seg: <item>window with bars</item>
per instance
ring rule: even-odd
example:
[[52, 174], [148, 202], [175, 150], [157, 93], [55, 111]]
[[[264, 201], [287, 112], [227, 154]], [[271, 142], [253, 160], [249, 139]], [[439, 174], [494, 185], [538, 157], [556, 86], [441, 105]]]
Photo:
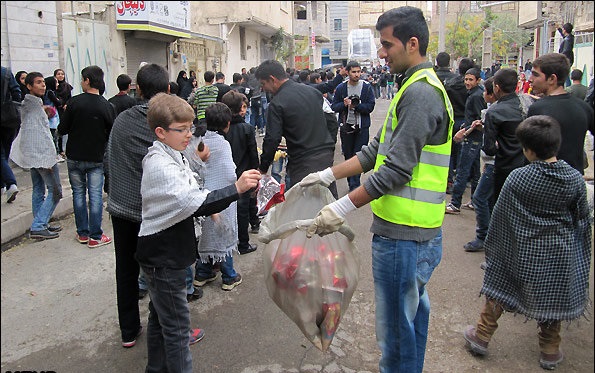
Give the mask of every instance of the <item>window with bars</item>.
[[336, 54], [341, 54], [342, 52], [342, 40], [334, 40], [334, 52], [338, 53]]
[[342, 19], [334, 19], [334, 30], [337, 31], [341, 31], [342, 29]]

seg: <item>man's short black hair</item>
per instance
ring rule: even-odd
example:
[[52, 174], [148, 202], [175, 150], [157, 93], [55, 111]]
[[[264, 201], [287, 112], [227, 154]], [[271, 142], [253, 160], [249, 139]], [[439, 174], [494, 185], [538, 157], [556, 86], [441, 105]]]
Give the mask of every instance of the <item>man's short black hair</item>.
[[208, 130], [219, 132], [224, 130], [232, 120], [232, 112], [228, 106], [221, 102], [217, 102], [212, 104], [205, 109], [205, 118]]
[[146, 100], [150, 100], [155, 95], [162, 92], [167, 93], [169, 85], [169, 76], [167, 70], [163, 67], [157, 64], [152, 63], [144, 66], [137, 72], [136, 83], [139, 88], [142, 97]]
[[239, 84], [239, 83], [243, 78], [241, 74], [239, 73], [234, 73], [232, 79], [234, 84]]
[[469, 58], [462, 58], [459, 63], [458, 68], [459, 74], [463, 76], [470, 69], [476, 67], [476, 66], [473, 60]]
[[217, 80], [224, 79], [225, 77], [224, 73], [222, 72], [217, 72], [215, 76], [215, 80]]
[[215, 75], [213, 71], [206, 71], [204, 74], [204, 78], [205, 82], [213, 82]]
[[583, 76], [583, 72], [582, 71], [578, 69], [573, 69], [575, 70], [572, 70], [570, 77], [572, 81], [579, 81], [581, 80]]
[[299, 78], [300, 82], [307, 83], [309, 79], [310, 71], [306, 69], [302, 70], [301, 70], [299, 74]]
[[443, 51], [438, 53], [436, 59], [436, 63], [438, 67], [449, 67], [450, 59], [450, 55], [446, 52]]
[[117, 78], [116, 82], [118, 87], [120, 91], [124, 91], [128, 89], [132, 81], [132, 79], [126, 74], [120, 74]]
[[397, 38], [405, 45], [411, 37], [417, 37], [419, 45], [419, 55], [426, 56], [427, 49], [429, 41], [429, 32], [425, 17], [421, 9], [410, 6], [403, 6], [386, 11], [379, 17], [375, 27], [378, 32], [389, 26], [393, 27], [393, 31], [392, 35]]
[[352, 60], [350, 60], [346, 65], [345, 70], [346, 68], [346, 71], [350, 72], [352, 68], [361, 68], [361, 66], [358, 61]]
[[528, 118], [519, 124], [516, 130], [516, 136], [519, 140], [523, 148], [532, 150], [540, 160], [545, 160], [557, 155], [560, 147], [561, 139], [561, 131], [559, 123], [553, 117], [544, 115], [536, 115]]
[[572, 34], [571, 33], [573, 29], [573, 25], [570, 23], [566, 23], [562, 26], [563, 30], [565, 30], [568, 34]]
[[272, 76], [279, 80], [284, 80], [288, 78], [286, 73], [281, 63], [275, 60], [266, 60], [259, 65], [255, 72], [256, 79], [261, 80], [269, 80], [271, 76]]
[[533, 61], [533, 67], [539, 68], [542, 73], [544, 73], [547, 78], [553, 74], [557, 76], [557, 86], [564, 86], [566, 80], [569, 75], [570, 63], [568, 59], [564, 54], [556, 53], [549, 53], [538, 57]]

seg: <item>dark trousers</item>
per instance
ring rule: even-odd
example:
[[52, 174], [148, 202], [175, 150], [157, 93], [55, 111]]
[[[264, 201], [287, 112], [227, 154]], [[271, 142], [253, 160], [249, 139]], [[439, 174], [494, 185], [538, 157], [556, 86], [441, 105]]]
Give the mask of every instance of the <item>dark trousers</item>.
[[[369, 140], [369, 128], [362, 128], [355, 133], [349, 134], [344, 133], [340, 130], [341, 147], [345, 160], [351, 159], [357, 152], [361, 150], [363, 146], [367, 145]], [[350, 192], [360, 186], [360, 174], [358, 174], [347, 178], [349, 188]]]
[[238, 249], [240, 250], [247, 249], [249, 245], [249, 224], [254, 227], [260, 223], [257, 215], [257, 209], [256, 198], [250, 195], [254, 194], [250, 191], [241, 195], [237, 203], [238, 241]]
[[[450, 160], [449, 172], [448, 181], [450, 183], [455, 183], [455, 177], [457, 170], [458, 163], [459, 157], [459, 152], [461, 148], [461, 144], [454, 141], [452, 141]], [[454, 124], [452, 130], [452, 137], [458, 132], [461, 126], [464, 122], [466, 118], [454, 118]]]
[[17, 134], [17, 129], [9, 128], [0, 128], [0, 138], [1, 160], [1, 187], [9, 188], [12, 184], [16, 185], [16, 179], [12, 170], [9, 165], [8, 159], [10, 154], [12, 144]]
[[[289, 190], [293, 185], [297, 184], [310, 173], [321, 171], [329, 167], [333, 166], [334, 156], [334, 150], [330, 148], [330, 150], [317, 153], [304, 158], [297, 162], [290, 157], [287, 166], [287, 171], [289, 175], [291, 183], [287, 189]], [[329, 187], [332, 194], [336, 199], [338, 198], [336, 184], [334, 181]]]
[[121, 332], [123, 341], [133, 341], [137, 335], [140, 325], [138, 290], [138, 280], [140, 268], [134, 256], [136, 251], [138, 235], [140, 228], [140, 222], [135, 222], [113, 216], [111, 216], [112, 224], [113, 228], [116, 265], [116, 284], [118, 315]]
[[148, 286], [150, 298], [147, 331], [147, 347], [148, 355], [145, 373], [158, 373], [169, 372], [192, 373], [192, 356], [190, 352], [190, 313], [187, 298], [186, 281], [187, 273], [186, 268], [181, 269], [167, 268], [155, 268], [143, 266], [143, 270]]

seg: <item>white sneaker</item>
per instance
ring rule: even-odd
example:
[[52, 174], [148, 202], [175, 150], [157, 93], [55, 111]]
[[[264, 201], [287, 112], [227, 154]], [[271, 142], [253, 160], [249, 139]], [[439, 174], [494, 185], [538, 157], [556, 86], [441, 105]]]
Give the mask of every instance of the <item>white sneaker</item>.
[[18, 189], [16, 185], [13, 184], [7, 189], [6, 194], [6, 202], [8, 203], [12, 203], [16, 198], [17, 192], [18, 194]]
[[62, 156], [58, 155], [57, 155], [56, 159], [58, 163], [61, 163], [65, 161], [64, 157], [63, 159]]
[[6, 191], [6, 187], [2, 187], [0, 190], [0, 195], [3, 195]]

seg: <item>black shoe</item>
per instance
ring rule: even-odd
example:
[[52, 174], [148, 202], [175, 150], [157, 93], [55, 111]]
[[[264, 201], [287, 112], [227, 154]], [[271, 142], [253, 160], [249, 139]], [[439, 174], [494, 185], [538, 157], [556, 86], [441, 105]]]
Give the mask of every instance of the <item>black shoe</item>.
[[49, 239], [58, 238], [59, 234], [56, 232], [52, 232], [47, 229], [43, 229], [43, 230], [34, 231], [30, 231], [30, 238], [35, 239]]
[[57, 224], [53, 225], [48, 225], [47, 230], [51, 232], [58, 232], [62, 231], [62, 226], [60, 224]]
[[138, 294], [139, 294], [138, 297], [139, 300], [143, 299], [148, 293], [148, 290], [146, 289], [139, 289]]
[[257, 234], [259, 233], [260, 226], [260, 222], [259, 224], [253, 225], [252, 224], [250, 233]]
[[248, 247], [244, 248], [239, 248], [238, 250], [241, 256], [242, 255], [247, 254], [253, 252], [257, 250], [257, 245], [248, 244]]
[[199, 276], [195, 276], [193, 283], [193, 284], [195, 287], [199, 287], [203, 286], [207, 283], [211, 282], [217, 279], [218, 275], [218, 272], [214, 272], [212, 276], [207, 278], [204, 278]]
[[203, 289], [199, 287], [194, 287], [194, 291], [193, 294], [188, 294], [187, 297], [187, 301], [190, 302], [200, 299], [203, 295]]

